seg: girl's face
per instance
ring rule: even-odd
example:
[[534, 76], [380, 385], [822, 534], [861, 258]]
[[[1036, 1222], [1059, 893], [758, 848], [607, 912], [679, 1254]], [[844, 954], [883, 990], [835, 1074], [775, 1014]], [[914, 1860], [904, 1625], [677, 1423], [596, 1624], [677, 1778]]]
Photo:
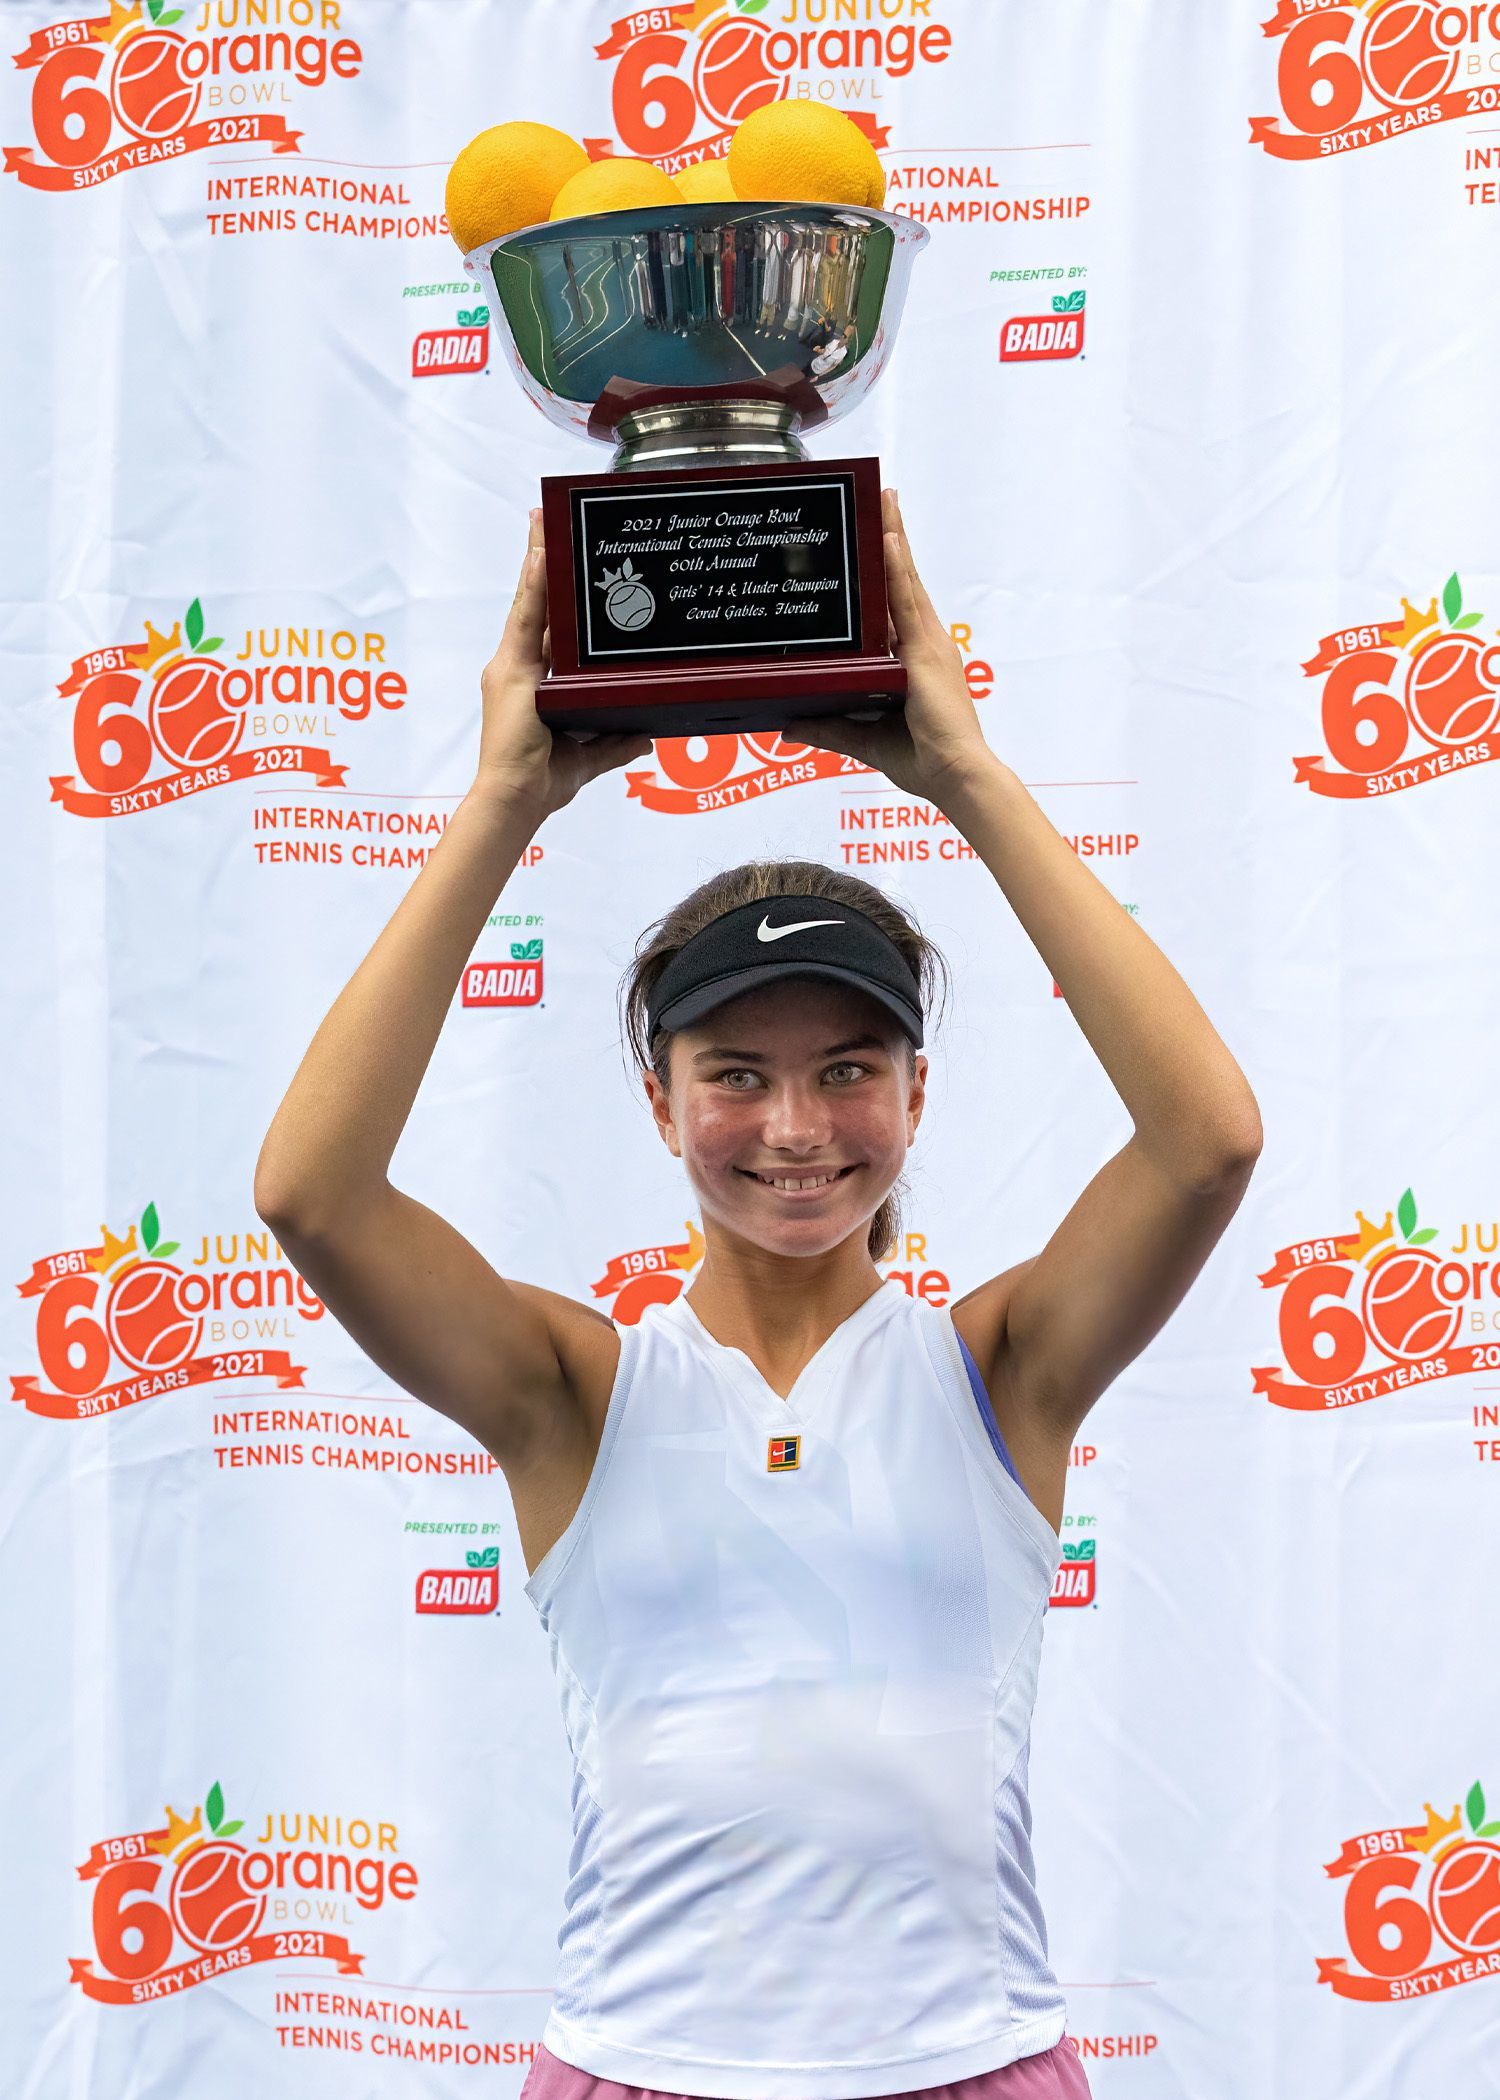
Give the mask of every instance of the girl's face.
[[705, 1216], [768, 1249], [803, 1255], [826, 1252], [866, 1224], [897, 1179], [922, 1113], [928, 1058], [918, 1050], [912, 1072], [907, 1040], [881, 1004], [852, 986], [804, 977], [750, 991], [727, 1001], [672, 1038], [670, 1093], [650, 1071], [644, 1077], [656, 1122], [671, 1152], [682, 1159]]

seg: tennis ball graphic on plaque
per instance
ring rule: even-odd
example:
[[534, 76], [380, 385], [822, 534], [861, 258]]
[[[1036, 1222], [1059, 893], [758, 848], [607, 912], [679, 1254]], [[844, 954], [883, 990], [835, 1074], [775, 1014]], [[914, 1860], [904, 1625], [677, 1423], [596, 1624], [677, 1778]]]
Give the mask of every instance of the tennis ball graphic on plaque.
[[194, 115], [201, 91], [201, 82], [187, 78], [182, 68], [183, 39], [166, 31], [146, 30], [128, 39], [120, 48], [109, 84], [110, 100], [121, 125], [143, 139], [162, 139], [181, 131]]
[[1407, 667], [1405, 701], [1411, 719], [1424, 736], [1437, 745], [1458, 746], [1489, 732], [1500, 715], [1500, 648], [1471, 634], [1440, 632], [1417, 646]]
[[637, 631], [648, 624], [657, 609], [655, 595], [635, 570], [628, 555], [618, 571], [605, 570], [602, 580], [596, 580], [595, 587], [604, 591], [603, 605], [606, 614], [615, 627], [625, 632]]
[[1435, 35], [1437, 10], [1435, 0], [1391, 0], [1367, 21], [1361, 45], [1361, 66], [1374, 93], [1391, 108], [1411, 107], [1445, 91], [1459, 60], [1456, 48], [1442, 46]]
[[1428, 1907], [1434, 1923], [1445, 1940], [1459, 1952], [1476, 1955], [1493, 1953], [1500, 1948], [1500, 1845], [1487, 1841], [1465, 1840], [1447, 1851], [1436, 1864], [1428, 1888]]
[[1387, 1355], [1400, 1360], [1420, 1360], [1452, 1343], [1461, 1322], [1461, 1308], [1440, 1296], [1435, 1283], [1440, 1265], [1436, 1256], [1424, 1248], [1407, 1246], [1390, 1251], [1372, 1265], [1363, 1289], [1362, 1312], [1367, 1329]]

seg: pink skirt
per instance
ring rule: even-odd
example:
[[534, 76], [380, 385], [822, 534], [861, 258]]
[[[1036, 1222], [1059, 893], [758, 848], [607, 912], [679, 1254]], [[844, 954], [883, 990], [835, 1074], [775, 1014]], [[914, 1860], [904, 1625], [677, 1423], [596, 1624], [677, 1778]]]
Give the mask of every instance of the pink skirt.
[[[1000, 2100], [1090, 2100], [1090, 2091], [1082, 2065], [1071, 2043], [1065, 2037], [1048, 2050], [951, 2083], [890, 2096], [889, 2100]], [[541, 2043], [522, 2089], [521, 2100], [692, 2100], [692, 2096], [669, 2094], [593, 2076], [557, 2058]]]

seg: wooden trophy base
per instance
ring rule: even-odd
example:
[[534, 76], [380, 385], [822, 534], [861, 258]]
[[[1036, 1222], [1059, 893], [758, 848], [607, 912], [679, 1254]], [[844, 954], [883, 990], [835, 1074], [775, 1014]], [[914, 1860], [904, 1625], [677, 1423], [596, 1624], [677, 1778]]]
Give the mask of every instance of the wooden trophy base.
[[899, 710], [906, 694], [905, 669], [889, 648], [878, 461], [867, 458], [547, 477], [542, 482], [552, 671], [536, 690], [539, 715], [551, 727], [584, 731], [633, 731], [657, 737], [776, 730], [797, 716]]

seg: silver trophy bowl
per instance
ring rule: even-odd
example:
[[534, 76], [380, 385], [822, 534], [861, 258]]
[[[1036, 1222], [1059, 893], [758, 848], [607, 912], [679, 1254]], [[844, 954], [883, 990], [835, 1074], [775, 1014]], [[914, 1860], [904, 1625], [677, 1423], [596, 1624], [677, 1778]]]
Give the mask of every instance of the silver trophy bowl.
[[554, 425], [614, 445], [613, 472], [806, 460], [800, 432], [846, 414], [865, 397], [889, 356], [913, 258], [929, 236], [925, 225], [904, 215], [839, 204], [685, 203], [545, 222], [481, 245], [465, 255], [465, 269], [495, 291], [497, 329], [523, 390]]

